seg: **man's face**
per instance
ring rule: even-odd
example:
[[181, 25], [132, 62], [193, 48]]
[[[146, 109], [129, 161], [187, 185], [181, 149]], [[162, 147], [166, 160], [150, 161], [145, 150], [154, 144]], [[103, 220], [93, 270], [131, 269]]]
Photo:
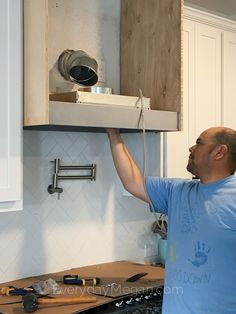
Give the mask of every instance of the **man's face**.
[[203, 174], [211, 169], [212, 153], [214, 149], [216, 146], [216, 144], [213, 139], [213, 135], [211, 131], [210, 130], [206, 130], [201, 134], [197, 140], [195, 145], [189, 148], [190, 153], [188, 162], [187, 169], [190, 172], [194, 175], [200, 178]]

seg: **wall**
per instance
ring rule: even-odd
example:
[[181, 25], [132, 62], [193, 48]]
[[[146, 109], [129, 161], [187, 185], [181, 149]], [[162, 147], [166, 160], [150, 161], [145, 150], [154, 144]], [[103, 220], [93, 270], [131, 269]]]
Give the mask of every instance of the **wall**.
[[81, 50], [85, 51], [88, 55], [96, 59], [98, 62], [105, 61], [105, 74], [106, 82], [99, 82], [99, 85], [104, 85], [114, 88], [115, 93], [119, 93], [120, 65], [120, 1], [110, 0], [93, 0], [89, 1], [83, 0], [58, 0], [49, 0], [49, 20], [48, 31], [49, 45], [48, 49], [50, 74], [49, 77], [49, 84], [51, 92], [77, 89], [77, 86], [63, 79], [57, 69], [57, 60], [60, 54], [66, 49]]
[[[25, 131], [24, 132], [24, 208], [22, 212], [8, 213], [2, 213], [0, 221], [0, 234], [1, 238], [0, 249], [1, 264], [0, 269], [1, 283], [16, 278], [57, 271], [83, 265], [124, 259], [143, 260], [146, 245], [154, 249], [147, 254], [156, 254], [157, 235], [151, 233], [150, 229], [155, 217], [150, 213], [146, 204], [132, 197], [123, 196], [123, 189], [114, 169], [106, 134]], [[63, 165], [83, 165], [97, 163], [97, 178], [95, 182], [87, 181], [74, 181], [60, 182], [60, 186], [64, 189], [59, 201], [56, 194], [50, 196], [47, 192], [47, 188], [51, 181], [53, 165], [49, 162], [55, 158], [61, 158]], [[148, 162], [154, 173], [158, 174], [158, 134], [147, 134]], [[124, 136], [126, 143], [140, 165], [142, 165], [142, 136], [138, 134], [130, 134]]]
[[202, 11], [208, 12], [215, 15], [220, 16], [227, 19], [236, 20], [236, 5], [235, 0], [229, 0], [225, 1], [219, 0], [184, 0], [185, 5], [188, 6], [195, 8]]
[[[150, 231], [154, 218], [145, 203], [132, 197], [123, 196], [123, 189], [114, 169], [106, 134], [24, 131], [23, 139], [24, 149], [24, 208], [22, 212], [2, 213], [0, 221], [0, 283], [19, 278], [62, 270], [74, 267], [123, 259], [144, 260], [145, 254], [145, 246], [147, 255], [155, 255], [157, 251], [157, 236]], [[82, 26], [78, 30], [78, 41], [81, 36], [89, 38], [88, 33], [95, 39], [88, 42], [89, 52], [94, 51], [94, 57], [98, 56], [98, 50], [106, 62], [108, 86], [112, 86], [117, 92], [119, 85], [119, 0], [90, 0], [88, 6], [88, 1], [76, 0], [66, 0], [72, 10], [77, 6], [81, 13]], [[53, 165], [49, 162], [55, 158], [61, 158], [63, 165], [83, 165], [97, 163], [97, 178], [95, 182], [85, 181], [75, 181], [59, 182], [64, 191], [59, 201], [56, 195], [49, 195], [46, 188], [51, 184]], [[147, 148], [148, 152], [147, 161], [148, 166], [147, 173], [159, 174], [159, 135], [147, 133]], [[142, 167], [142, 149], [143, 143], [141, 134], [128, 134], [123, 136], [129, 149], [134, 156], [138, 164]], [[63, 1], [50, 1], [50, 5], [55, 6], [64, 12]], [[105, 47], [109, 47], [109, 54], [104, 52]], [[69, 26], [67, 21], [63, 19], [65, 27]]]

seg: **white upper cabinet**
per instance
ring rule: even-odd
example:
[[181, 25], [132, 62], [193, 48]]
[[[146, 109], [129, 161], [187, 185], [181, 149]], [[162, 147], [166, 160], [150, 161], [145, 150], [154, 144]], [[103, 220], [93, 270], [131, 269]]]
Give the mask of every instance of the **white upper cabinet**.
[[178, 177], [191, 178], [191, 174], [186, 171], [186, 166], [189, 154], [188, 148], [192, 146], [202, 131], [210, 127], [223, 125], [236, 129], [236, 90], [235, 86], [236, 78], [236, 23], [201, 12], [193, 9], [185, 8], [184, 12], [183, 35], [183, 131], [166, 134], [166, 175], [169, 177]]
[[189, 116], [190, 112], [189, 110], [190, 104], [194, 103], [194, 94], [193, 90], [194, 86], [194, 39], [193, 35], [194, 31], [194, 24], [188, 20], [184, 20], [183, 27], [183, 45], [184, 49], [183, 66], [183, 117], [182, 131], [168, 133], [163, 139], [165, 143], [166, 149], [164, 150], [166, 153], [163, 159], [163, 162], [165, 166], [165, 172], [168, 177], [192, 177], [187, 171], [186, 166], [188, 155], [188, 150], [190, 143], [191, 133], [190, 135], [189, 120]]
[[9, 211], [22, 209], [22, 160], [21, 137], [22, 119], [21, 115], [22, 101], [22, 5], [20, 0], [0, 0], [0, 66], [1, 70], [0, 99], [0, 211]]
[[223, 35], [223, 45], [224, 49], [223, 60], [223, 91], [222, 98], [223, 102], [222, 121], [223, 125], [236, 129], [236, 33], [226, 31]]
[[195, 141], [196, 139], [203, 130], [213, 126], [217, 126], [221, 124], [221, 116], [220, 118], [221, 110], [221, 30], [210, 26], [199, 23], [195, 23], [195, 34], [191, 34], [195, 39], [195, 48], [194, 46], [195, 57], [194, 82], [195, 92], [190, 123], [191, 127], [194, 130], [192, 134], [194, 138], [191, 140]]

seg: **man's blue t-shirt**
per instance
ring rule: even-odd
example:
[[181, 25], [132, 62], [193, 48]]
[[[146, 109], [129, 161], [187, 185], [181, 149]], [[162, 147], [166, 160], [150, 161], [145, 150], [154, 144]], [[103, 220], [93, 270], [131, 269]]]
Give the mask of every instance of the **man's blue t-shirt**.
[[147, 192], [152, 203], [151, 210], [163, 213], [168, 215], [168, 235], [164, 299], [163, 304], [163, 314], [236, 314], [236, 176], [230, 176], [212, 183], [203, 184], [196, 180], [166, 179], [154, 177], [148, 177], [146, 181]]

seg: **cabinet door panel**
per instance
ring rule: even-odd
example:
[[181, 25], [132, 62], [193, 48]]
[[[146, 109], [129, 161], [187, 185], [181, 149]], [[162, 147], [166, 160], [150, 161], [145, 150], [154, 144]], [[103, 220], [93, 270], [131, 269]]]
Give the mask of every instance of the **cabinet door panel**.
[[212, 126], [221, 125], [221, 30], [210, 26], [186, 19], [184, 19], [183, 30], [184, 53], [183, 54], [183, 131], [177, 133], [167, 134], [167, 163], [166, 170], [168, 177], [180, 177], [191, 178], [191, 174], [186, 171], [186, 166], [188, 155], [188, 148], [194, 144], [197, 138], [202, 131]]
[[[235, 24], [212, 18], [212, 16], [206, 17], [205, 13], [201, 15], [187, 10], [183, 29], [184, 33], [183, 75], [183, 131], [177, 133], [167, 134], [167, 161], [166, 172], [168, 177], [178, 176], [187, 177], [186, 173], [183, 169], [186, 162], [187, 142], [189, 147], [194, 144], [196, 139], [202, 131], [212, 126], [224, 125], [236, 129], [236, 90], [235, 86], [236, 78], [236, 37]], [[228, 31], [229, 27], [233, 31]]]
[[[167, 177], [172, 177], [191, 178], [191, 174], [187, 172], [186, 167], [189, 153], [188, 151], [191, 139], [189, 125], [189, 115], [191, 112], [191, 107], [193, 106], [194, 96], [194, 55], [194, 22], [188, 20], [184, 20], [183, 27], [183, 45], [184, 49], [183, 54], [183, 119], [182, 125], [184, 130], [176, 132], [166, 134], [166, 155], [167, 165], [165, 166], [166, 172]], [[165, 158], [163, 158], [163, 163], [165, 162]]]
[[236, 33], [224, 32], [223, 37], [223, 77], [223, 114], [222, 121], [224, 126], [230, 127], [236, 129]]
[[216, 126], [221, 124], [221, 30], [207, 25], [196, 23], [195, 26], [195, 57], [195, 102], [194, 109], [195, 107], [194, 122], [190, 124], [194, 127], [194, 133], [195, 139], [204, 130], [212, 126]]
[[22, 185], [21, 154], [21, 116], [22, 94], [22, 73], [21, 69], [22, 65], [22, 52], [21, 48], [22, 44], [21, 31], [21, 0], [0, 0], [0, 38], [1, 42], [0, 51], [0, 65], [2, 77], [0, 87], [0, 168], [0, 202], [9, 202], [6, 204], [0, 203], [0, 210], [5, 209], [9, 210], [15, 207], [15, 204], [9, 204], [13, 201], [20, 201], [22, 197], [21, 189]]

